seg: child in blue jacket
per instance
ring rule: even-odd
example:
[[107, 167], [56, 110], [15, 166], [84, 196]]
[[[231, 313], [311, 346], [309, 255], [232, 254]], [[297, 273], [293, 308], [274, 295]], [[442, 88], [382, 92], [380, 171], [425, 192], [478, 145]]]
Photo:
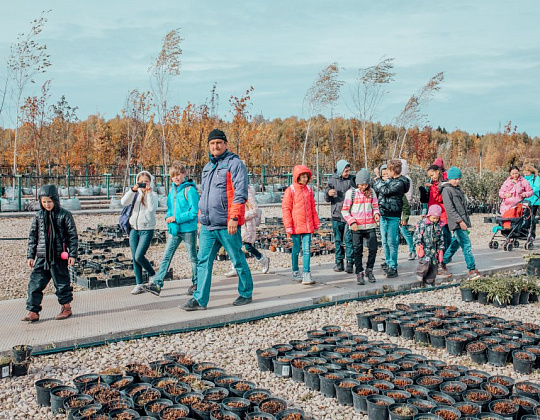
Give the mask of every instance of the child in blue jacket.
[[171, 165], [169, 173], [173, 184], [169, 192], [167, 200], [167, 209], [165, 220], [167, 223], [169, 233], [163, 256], [158, 273], [150, 278], [149, 283], [143, 287], [158, 297], [163, 286], [165, 276], [170, 267], [171, 261], [180, 243], [184, 241], [190, 263], [192, 267], [192, 284], [187, 291], [191, 296], [196, 289], [197, 277], [197, 251], [196, 247], [197, 233], [197, 219], [199, 208], [199, 195], [197, 191], [195, 183], [191, 180], [186, 180], [186, 168], [181, 162], [177, 161]]

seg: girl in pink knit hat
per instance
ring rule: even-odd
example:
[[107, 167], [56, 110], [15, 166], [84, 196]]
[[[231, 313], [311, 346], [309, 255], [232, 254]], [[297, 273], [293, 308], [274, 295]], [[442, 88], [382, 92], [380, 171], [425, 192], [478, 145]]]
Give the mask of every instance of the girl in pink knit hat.
[[416, 272], [418, 279], [427, 284], [433, 284], [437, 275], [438, 263], [442, 262], [444, 250], [444, 243], [442, 235], [442, 229], [444, 222], [441, 218], [442, 208], [438, 204], [434, 204], [429, 207], [427, 217], [419, 221], [416, 228], [413, 241], [419, 259], [419, 263]]

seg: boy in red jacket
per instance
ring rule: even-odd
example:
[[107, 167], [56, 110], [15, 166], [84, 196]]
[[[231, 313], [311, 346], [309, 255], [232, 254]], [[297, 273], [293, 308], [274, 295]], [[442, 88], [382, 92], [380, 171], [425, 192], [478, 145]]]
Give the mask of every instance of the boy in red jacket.
[[[292, 237], [293, 242], [292, 255], [292, 276], [294, 281], [302, 282], [302, 284], [311, 285], [315, 283], [311, 276], [310, 268], [311, 240], [312, 234], [319, 229], [320, 223], [316, 210], [313, 192], [308, 184], [312, 176], [311, 172], [305, 165], [298, 165], [293, 168], [293, 184], [286, 189], [282, 202], [282, 209], [283, 221], [286, 231], [288, 237]], [[300, 276], [298, 261], [298, 255], [302, 248], [303, 258], [303, 275]]]

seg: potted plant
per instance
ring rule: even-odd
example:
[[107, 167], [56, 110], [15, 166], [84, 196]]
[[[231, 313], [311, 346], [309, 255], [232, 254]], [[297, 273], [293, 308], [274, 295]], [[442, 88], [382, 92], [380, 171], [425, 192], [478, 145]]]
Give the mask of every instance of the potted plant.
[[19, 345], [13, 346], [12, 351], [13, 355], [13, 359], [15, 363], [22, 363], [26, 361], [30, 356], [31, 352], [32, 354], [33, 347], [29, 345], [20, 344], [22, 345]]
[[509, 304], [512, 297], [512, 292], [507, 282], [500, 280], [495, 280], [490, 283], [487, 292], [487, 298], [488, 302], [492, 302], [496, 306], [500, 307], [504, 307]]
[[462, 281], [460, 285], [460, 289], [462, 300], [462, 301], [466, 302], [470, 302], [475, 300], [475, 292], [473, 291], [478, 280], [467, 279], [467, 280]]

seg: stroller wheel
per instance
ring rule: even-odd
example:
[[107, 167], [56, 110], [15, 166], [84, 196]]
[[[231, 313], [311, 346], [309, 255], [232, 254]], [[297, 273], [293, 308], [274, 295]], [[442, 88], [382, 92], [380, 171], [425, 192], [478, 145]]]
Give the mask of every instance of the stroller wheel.
[[530, 241], [526, 243], [524, 247], [525, 249], [526, 250], [530, 250], [534, 248], [534, 246], [533, 242], [530, 242]]
[[513, 245], [514, 248], [519, 248], [519, 244], [520, 245], [518, 241], [516, 240], [514, 240]]
[[505, 249], [509, 252], [511, 252], [512, 251], [514, 247], [513, 247], [512, 243], [510, 243], [507, 245], [507, 249]]
[[493, 249], [494, 247], [493, 241], [490, 241], [488, 245], [490, 249]]
[[492, 249], [498, 249], [499, 247], [499, 243], [497, 241], [493, 241], [492, 247], [494, 248]]

